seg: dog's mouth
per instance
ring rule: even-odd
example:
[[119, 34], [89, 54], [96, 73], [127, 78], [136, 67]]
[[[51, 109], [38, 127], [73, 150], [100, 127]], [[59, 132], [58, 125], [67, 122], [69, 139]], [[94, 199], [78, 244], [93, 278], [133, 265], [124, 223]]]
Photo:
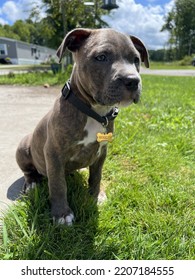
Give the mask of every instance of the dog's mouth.
[[94, 96], [95, 101], [100, 105], [112, 106], [116, 104], [122, 104], [122, 106], [127, 106], [133, 103], [136, 104], [139, 102], [141, 93], [141, 84], [140, 80], [136, 80], [136, 84], [125, 85], [122, 81], [118, 80], [115, 81], [110, 83], [109, 86], [101, 91], [97, 92]]
[[124, 100], [118, 103], [118, 106], [121, 107], [127, 107], [134, 103], [135, 104], [137, 104], [138, 103], [140, 98], [138, 97], [136, 97], [136, 98], [128, 100], [129, 101], [125, 100]]
[[122, 95], [120, 94], [107, 94], [103, 97], [105, 98], [98, 97], [94, 98], [97, 104], [104, 106], [116, 106], [114, 105], [119, 104], [121, 106], [128, 106], [132, 104], [132, 103], [137, 104], [139, 102], [140, 98], [140, 92], [134, 92], [136, 93]]

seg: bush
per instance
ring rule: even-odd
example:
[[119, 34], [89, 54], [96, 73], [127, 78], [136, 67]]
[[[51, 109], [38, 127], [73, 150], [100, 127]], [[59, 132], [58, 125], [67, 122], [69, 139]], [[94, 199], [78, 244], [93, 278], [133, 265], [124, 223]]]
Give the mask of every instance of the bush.
[[184, 58], [183, 59], [179, 61], [179, 65], [184, 66], [193, 64], [192, 63], [192, 61], [194, 56], [193, 55], [191, 56], [186, 56], [188, 55], [184, 56]]
[[65, 83], [69, 78], [70, 80], [71, 72], [72, 74], [73, 65], [71, 64], [69, 64], [66, 68], [64, 72], [59, 71], [57, 76], [58, 80], [58, 84], [62, 84]]

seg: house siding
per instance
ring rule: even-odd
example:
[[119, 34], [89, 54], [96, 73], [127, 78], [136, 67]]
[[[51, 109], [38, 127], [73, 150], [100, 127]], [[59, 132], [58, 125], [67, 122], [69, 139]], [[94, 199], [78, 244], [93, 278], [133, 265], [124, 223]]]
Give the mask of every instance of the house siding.
[[[3, 44], [7, 46], [7, 56], [14, 59], [17, 58], [16, 46], [16, 42], [11, 40], [12, 41], [8, 41], [5, 37], [5, 40], [4, 38], [0, 38], [0, 44]], [[0, 55], [0, 57], [4, 57], [4, 55]]]
[[33, 44], [31, 44], [11, 39], [0, 37], [0, 44], [5, 44], [7, 47], [7, 55], [1, 55], [0, 53], [0, 58], [6, 57], [10, 58], [12, 63], [15, 64], [39, 64], [43, 62], [46, 62], [49, 58], [53, 57], [54, 59], [56, 56], [56, 51], [53, 49]]

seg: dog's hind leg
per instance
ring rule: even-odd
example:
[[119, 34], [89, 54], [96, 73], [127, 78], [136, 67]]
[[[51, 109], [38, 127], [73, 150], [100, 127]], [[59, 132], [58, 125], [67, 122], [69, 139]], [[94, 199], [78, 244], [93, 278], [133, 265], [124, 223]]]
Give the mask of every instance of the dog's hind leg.
[[16, 160], [19, 166], [23, 172], [24, 174], [25, 181], [23, 187], [23, 192], [25, 193], [36, 186], [36, 183], [38, 183], [41, 181], [42, 177], [42, 175], [40, 175], [33, 164], [30, 148], [31, 135], [26, 135], [28, 136], [24, 137], [20, 143], [16, 152]]

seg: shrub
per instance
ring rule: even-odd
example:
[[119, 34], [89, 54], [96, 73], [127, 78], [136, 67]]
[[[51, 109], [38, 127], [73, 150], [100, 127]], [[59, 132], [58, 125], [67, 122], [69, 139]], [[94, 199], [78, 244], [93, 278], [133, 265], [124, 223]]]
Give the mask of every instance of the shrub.
[[190, 56], [186, 56], [188, 55], [184, 56], [184, 58], [183, 59], [179, 61], [179, 65], [183, 66], [190, 65], [192, 64], [193, 56], [194, 55]]

